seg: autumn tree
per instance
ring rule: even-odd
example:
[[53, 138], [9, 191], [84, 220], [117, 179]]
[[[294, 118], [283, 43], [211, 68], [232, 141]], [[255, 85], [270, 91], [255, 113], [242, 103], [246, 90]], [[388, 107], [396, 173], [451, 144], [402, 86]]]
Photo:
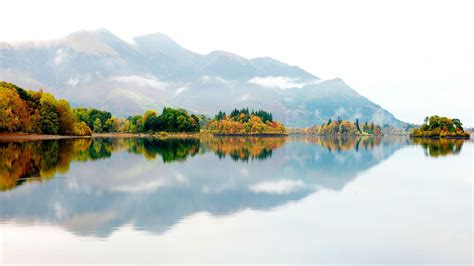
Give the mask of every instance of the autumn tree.
[[413, 129], [412, 136], [417, 137], [451, 137], [470, 138], [470, 133], [463, 130], [462, 124], [460, 120], [456, 118], [441, 117], [436, 115], [432, 116], [426, 117], [423, 124], [418, 128]]

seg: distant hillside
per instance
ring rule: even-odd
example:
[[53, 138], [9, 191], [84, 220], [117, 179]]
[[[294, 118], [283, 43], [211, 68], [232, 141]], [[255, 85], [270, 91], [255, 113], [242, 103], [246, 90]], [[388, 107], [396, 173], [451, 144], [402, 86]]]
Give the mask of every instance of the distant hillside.
[[264, 109], [274, 113], [274, 118], [289, 126], [304, 127], [325, 122], [330, 118], [373, 122], [380, 125], [387, 124], [398, 127], [405, 124], [383, 108], [357, 93], [340, 79], [322, 80], [296, 66], [291, 66], [268, 57], [249, 59], [223, 51], [216, 51], [203, 55], [185, 49], [164, 34], [159, 33], [136, 37], [133, 44], [122, 40], [107, 30], [75, 32], [63, 38], [49, 41], [36, 41], [11, 44], [0, 42], [0, 80], [16, 83], [23, 87], [43, 89], [70, 101], [76, 106], [87, 106], [109, 110], [115, 115], [126, 115], [137, 114], [149, 109], [161, 110], [164, 106], [184, 108], [197, 113], [214, 114], [221, 110], [229, 112], [234, 108]]

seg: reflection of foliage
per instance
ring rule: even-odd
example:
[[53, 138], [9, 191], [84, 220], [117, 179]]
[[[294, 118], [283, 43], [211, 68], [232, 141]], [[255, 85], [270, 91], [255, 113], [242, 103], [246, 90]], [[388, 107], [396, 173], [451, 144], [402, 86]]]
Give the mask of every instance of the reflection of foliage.
[[426, 156], [433, 157], [447, 156], [452, 155], [459, 154], [462, 148], [464, 140], [458, 139], [447, 139], [443, 138], [439, 139], [415, 138], [414, 137], [413, 142], [418, 145], [421, 145], [424, 151]]
[[332, 136], [323, 137], [306, 137], [304, 141], [311, 143], [316, 143], [322, 146], [327, 148], [330, 152], [333, 151], [341, 151], [354, 150], [359, 151], [359, 149], [367, 150], [372, 149], [376, 146], [381, 144], [382, 137], [354, 137]]
[[157, 153], [161, 156], [164, 163], [185, 160], [189, 155], [193, 156], [199, 152], [200, 142], [198, 139], [170, 140], [148, 139], [139, 138], [117, 139], [98, 138], [93, 140], [88, 139], [47, 140], [43, 141], [9, 142], [0, 142], [0, 191], [10, 189], [27, 181], [37, 180], [41, 181], [52, 177], [59, 173], [65, 173], [69, 170], [69, 166], [72, 161], [91, 161], [111, 157], [112, 153], [116, 151], [123, 150], [137, 154], [142, 154], [148, 159], [156, 159]]
[[111, 156], [113, 149], [113, 145], [110, 139], [94, 139], [88, 149], [88, 158], [89, 158], [93, 160], [104, 158], [108, 158]]
[[[72, 161], [92, 161], [104, 158], [109, 158], [114, 152], [123, 151], [130, 153], [143, 155], [146, 159], [155, 160], [158, 154], [164, 163], [170, 163], [176, 161], [183, 161], [192, 156], [200, 153], [213, 152], [222, 159], [228, 156], [235, 161], [263, 160], [271, 157], [274, 150], [281, 148], [288, 138], [279, 137], [210, 137], [198, 139], [168, 139], [164, 140], [152, 138], [110, 138], [78, 139], [12, 142], [0, 142], [0, 190], [7, 190], [26, 182], [36, 180], [42, 181], [52, 177], [59, 173], [65, 173], [69, 170], [69, 166]], [[307, 143], [316, 144], [326, 148], [331, 152], [369, 150], [381, 144], [385, 138], [377, 137], [307, 136], [302, 139]], [[436, 139], [413, 139], [414, 143], [422, 146], [427, 156], [443, 156], [460, 153], [463, 140]], [[295, 137], [289, 140], [297, 140]]]
[[90, 144], [90, 139], [75, 139], [77, 140], [49, 141], [13, 142], [0, 142], [0, 190], [7, 190], [30, 180], [43, 180], [54, 176], [56, 172], [63, 173], [68, 171], [70, 162], [79, 155], [80, 152]]
[[193, 156], [197, 154], [199, 150], [200, 142], [198, 139], [172, 139], [168, 140], [150, 139], [143, 139], [143, 144], [146, 158], [153, 159], [156, 157], [156, 154], [160, 154], [164, 163], [167, 163], [175, 161], [182, 161], [186, 159], [189, 155]]
[[267, 137], [261, 138], [249, 137], [245, 138], [239, 137], [223, 137], [221, 138], [211, 138], [204, 141], [203, 146], [215, 152], [219, 158], [224, 158], [227, 154], [235, 161], [239, 160], [246, 161], [250, 159], [255, 159], [262, 160], [271, 156], [273, 150], [282, 146], [287, 138], [275, 137]]
[[27, 181], [37, 180], [41, 181], [54, 176], [58, 173], [67, 173], [71, 161], [92, 161], [110, 157], [112, 153], [120, 150], [136, 154], [141, 154], [148, 159], [156, 159], [156, 155], [160, 155], [164, 163], [170, 163], [176, 161], [182, 161], [201, 152], [213, 151], [221, 158], [228, 155], [234, 160], [264, 159], [270, 157], [273, 149], [280, 147], [284, 142], [285, 138], [210, 138], [205, 140], [193, 139], [170, 139], [164, 140], [149, 138], [98, 138], [94, 139], [76, 139], [18, 142], [0, 142], [0, 190], [8, 190]]

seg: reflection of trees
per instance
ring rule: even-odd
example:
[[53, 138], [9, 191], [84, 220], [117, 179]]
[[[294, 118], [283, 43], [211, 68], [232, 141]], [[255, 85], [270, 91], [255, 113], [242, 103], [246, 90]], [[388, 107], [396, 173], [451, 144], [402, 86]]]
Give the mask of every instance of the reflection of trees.
[[[387, 158], [404, 145], [385, 138], [380, 145], [365, 149], [377, 141], [359, 140], [359, 151], [356, 153], [357, 141], [342, 139], [309, 139], [306, 144], [303, 139], [294, 142], [295, 138], [261, 138], [225, 137], [221, 138], [205, 138], [190, 140], [158, 140], [146, 138], [116, 138], [103, 141], [95, 139], [81, 152], [88, 155], [95, 146], [94, 152], [105, 150], [115, 154], [111, 158], [90, 163], [85, 167], [72, 167], [67, 180], [63, 182], [46, 182], [40, 186], [32, 186], [27, 190], [20, 189], [0, 195], [0, 205], [9, 206], [0, 210], [0, 220], [44, 221], [50, 224], [57, 224], [77, 234], [107, 237], [115, 230], [126, 223], [136, 228], [161, 234], [178, 223], [185, 217], [198, 213], [206, 212], [215, 215], [224, 215], [247, 209], [265, 210], [299, 200], [320, 189], [328, 189], [339, 191], [347, 184], [356, 178], [360, 172], [370, 168]], [[286, 183], [297, 184], [280, 194], [280, 188]], [[59, 217], [56, 211], [56, 204], [67, 211]], [[186, 158], [186, 163], [174, 164], [169, 162]], [[200, 158], [190, 159], [194, 154], [206, 154]], [[243, 163], [234, 163], [234, 160], [247, 160]], [[84, 156], [86, 160], [97, 160], [90, 157]], [[94, 178], [98, 173], [102, 175], [100, 179]], [[265, 162], [259, 161], [266, 158]]]
[[192, 156], [198, 153], [200, 141], [197, 139], [174, 139], [164, 140], [149, 138], [98, 138], [93, 140], [89, 148], [81, 153], [81, 160], [84, 161], [111, 157], [112, 153], [119, 151], [126, 151], [130, 153], [144, 155], [144, 157], [151, 160], [156, 159], [156, 155], [160, 155], [165, 163], [185, 160], [190, 155]]
[[[111, 157], [113, 152], [122, 151], [141, 155], [150, 160], [155, 160], [158, 154], [164, 163], [186, 160], [189, 156], [193, 156], [199, 153], [214, 152], [221, 160], [229, 156], [233, 161], [263, 160], [271, 157], [274, 150], [280, 148], [288, 140], [296, 140], [280, 137], [213, 137], [200, 139], [172, 139], [164, 140], [149, 138], [111, 138], [54, 140], [17, 142], [0, 142], [0, 190], [7, 190], [28, 181], [37, 180], [45, 180], [59, 173], [66, 173], [69, 169], [70, 162], [74, 160], [81, 161], [91, 161]], [[370, 150], [384, 142], [391, 142], [395, 140], [379, 137], [302, 137], [306, 143], [316, 144], [325, 148], [330, 152]], [[458, 154], [461, 150], [463, 140], [444, 139], [439, 140], [418, 138], [413, 140], [414, 143], [422, 146], [426, 155], [434, 157]]]
[[175, 140], [168, 140], [146, 139], [141, 138], [115, 139], [98, 138], [93, 140], [88, 139], [47, 140], [43, 141], [11, 142], [0, 142], [0, 191], [11, 189], [28, 181], [41, 181], [52, 177], [58, 173], [65, 173], [69, 170], [69, 166], [72, 161], [92, 161], [111, 157], [112, 153], [120, 150], [124, 150], [130, 153], [142, 154], [148, 159], [156, 159], [156, 154], [160, 155], [164, 163], [185, 160], [189, 155], [193, 156], [199, 152], [199, 147], [200, 141], [197, 139]]
[[326, 148], [331, 152], [336, 151], [343, 151], [354, 150], [359, 151], [359, 149], [369, 150], [374, 148], [376, 146], [380, 145], [382, 141], [382, 137], [372, 137], [364, 136], [358, 137], [336, 136], [320, 136], [314, 137], [306, 137], [305, 140], [306, 143], [313, 143], [317, 144]]
[[80, 152], [86, 149], [90, 144], [90, 139], [79, 139], [81, 140], [45, 141], [13, 142], [0, 142], [0, 190], [7, 190], [30, 180], [42, 180], [47, 179], [53, 176], [57, 173], [64, 173], [68, 171], [70, 162], [79, 155]]
[[199, 150], [200, 142], [198, 139], [172, 139], [168, 140], [150, 139], [142, 139], [142, 142], [144, 154], [148, 159], [155, 159], [157, 154], [161, 156], [164, 163], [167, 163], [175, 161], [182, 161], [186, 159], [189, 155], [193, 156], [197, 154]]
[[426, 156], [433, 157], [446, 156], [458, 154], [461, 152], [462, 146], [465, 140], [459, 139], [447, 139], [443, 138], [439, 139], [417, 138], [413, 138], [413, 144], [421, 145], [423, 149]]
[[286, 138], [278, 137], [224, 137], [220, 138], [210, 138], [203, 141], [203, 146], [213, 151], [220, 159], [224, 158], [228, 155], [235, 161], [239, 160], [243, 161], [247, 161], [250, 159], [262, 160], [271, 157], [273, 150], [282, 146], [285, 142]]
[[[0, 143], [0, 170], [2, 190], [13, 188], [29, 176], [46, 178], [45, 172], [52, 176], [59, 171], [67, 171], [71, 160], [98, 160], [87, 167], [71, 167], [67, 182], [48, 182], [41, 185], [0, 194], [0, 205], [8, 207], [0, 208], [0, 220], [33, 222], [45, 221], [49, 224], [57, 224], [80, 235], [95, 235], [105, 237], [124, 224], [131, 225], [144, 230], [160, 233], [164, 232], [192, 214], [206, 212], [216, 215], [228, 214], [247, 209], [268, 209], [301, 199], [321, 189], [341, 190], [362, 172], [389, 158], [394, 152], [413, 142], [408, 137], [389, 137], [377, 138], [371, 137], [349, 138], [337, 137], [265, 138], [225, 137], [184, 140], [162, 140], [147, 138], [123, 138], [37, 142]], [[302, 185], [285, 193], [272, 193], [271, 184], [279, 185], [281, 180]], [[53, 201], [67, 211], [58, 217]], [[268, 191], [251, 189], [263, 184], [270, 184]], [[188, 158], [205, 153], [211, 153], [196, 160]], [[272, 157], [272, 161], [263, 163], [257, 161]], [[187, 160], [185, 164], [173, 164], [170, 162]], [[235, 163], [231, 160], [245, 160], [249, 163]], [[95, 178], [96, 172], [102, 175], [100, 180]], [[113, 158], [103, 160], [114, 153]]]
[[170, 163], [176, 161], [182, 161], [201, 152], [214, 151], [221, 159], [228, 155], [234, 160], [263, 159], [270, 157], [273, 149], [280, 147], [284, 142], [284, 138], [211, 138], [203, 140], [195, 139], [172, 139], [164, 140], [148, 138], [98, 138], [94, 139], [78, 139], [16, 142], [0, 142], [0, 190], [10, 189], [27, 181], [48, 179], [58, 173], [64, 173], [68, 171], [70, 162], [74, 160], [79, 161], [92, 161], [111, 157], [113, 152], [122, 151], [137, 154], [142, 154], [146, 159], [155, 160], [158, 154], [164, 163]]

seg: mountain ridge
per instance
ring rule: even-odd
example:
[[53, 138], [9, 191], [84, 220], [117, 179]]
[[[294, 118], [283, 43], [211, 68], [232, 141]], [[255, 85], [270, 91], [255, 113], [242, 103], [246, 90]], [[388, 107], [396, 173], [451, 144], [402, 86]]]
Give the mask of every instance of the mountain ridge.
[[155, 33], [133, 37], [133, 44], [123, 40], [106, 29], [101, 29], [94, 31], [76, 31], [62, 38], [46, 41], [34, 41], [9, 44], [4, 42], [0, 44], [0, 79], [33, 89], [43, 89], [65, 98], [79, 106], [90, 106], [109, 110], [115, 114], [124, 116], [141, 113], [146, 109], [156, 109], [160, 111], [164, 106], [180, 107], [208, 115], [213, 115], [220, 110], [228, 112], [235, 108], [248, 107], [252, 109], [265, 109], [273, 113], [275, 118], [290, 126], [301, 127], [319, 124], [338, 117], [349, 120], [360, 119], [399, 127], [405, 124], [380, 106], [372, 102], [347, 85], [342, 79], [323, 80], [299, 67], [290, 65], [269, 57], [258, 57], [249, 59], [227, 51], [215, 50], [207, 54], [196, 53], [181, 46], [165, 34]]

